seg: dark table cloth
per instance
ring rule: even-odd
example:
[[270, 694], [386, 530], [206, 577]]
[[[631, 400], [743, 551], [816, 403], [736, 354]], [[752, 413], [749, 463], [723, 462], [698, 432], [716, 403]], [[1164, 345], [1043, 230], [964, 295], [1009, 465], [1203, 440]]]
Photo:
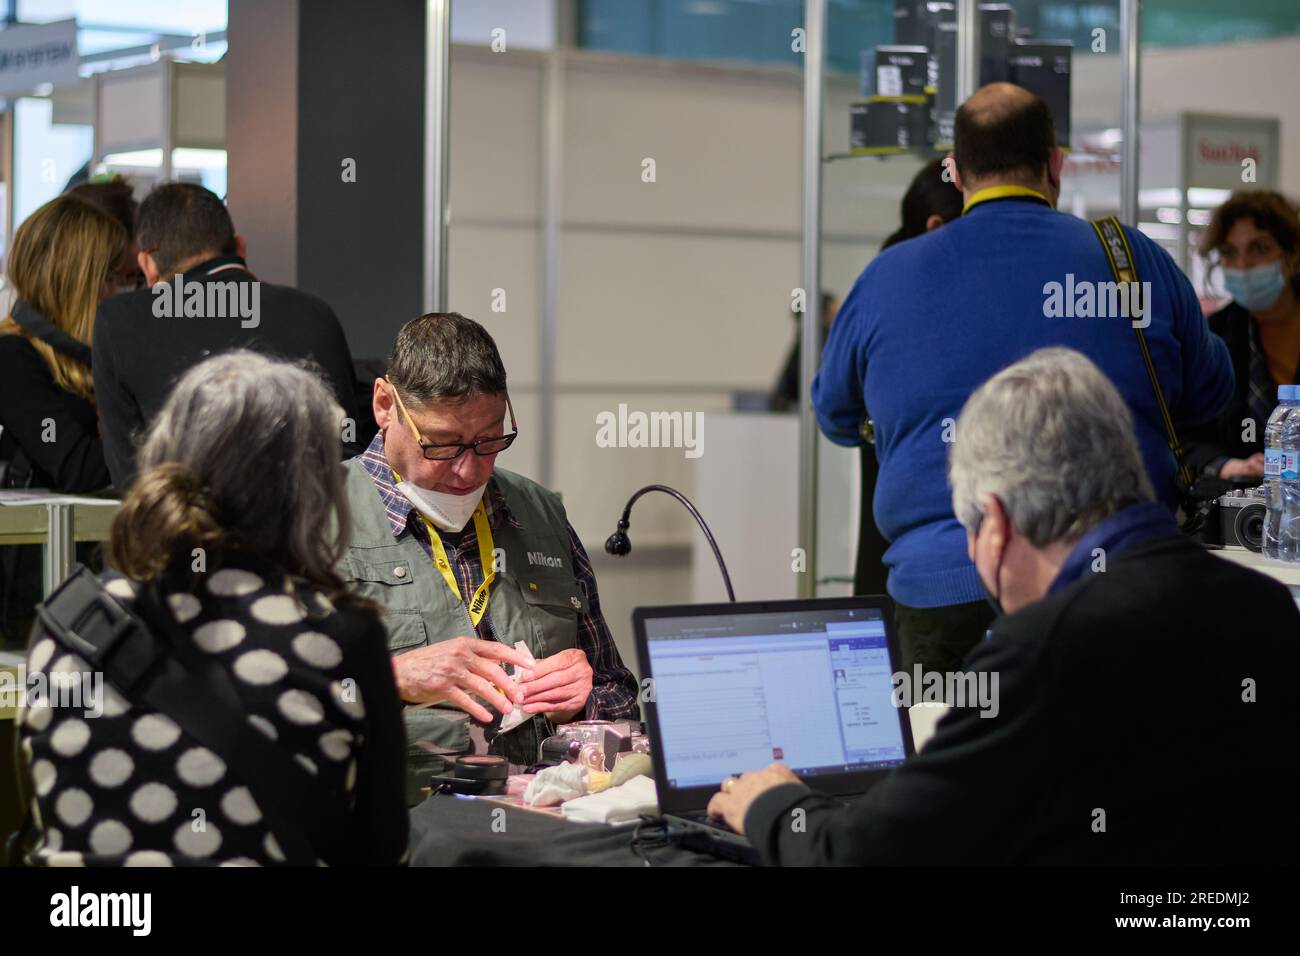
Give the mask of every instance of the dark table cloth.
[[447, 795], [434, 795], [411, 811], [411, 866], [645, 866], [647, 857], [653, 866], [693, 866], [732, 865], [706, 854], [664, 845], [654, 840], [638, 854], [633, 848], [634, 825], [615, 827], [598, 824], [580, 824], [495, 802]]

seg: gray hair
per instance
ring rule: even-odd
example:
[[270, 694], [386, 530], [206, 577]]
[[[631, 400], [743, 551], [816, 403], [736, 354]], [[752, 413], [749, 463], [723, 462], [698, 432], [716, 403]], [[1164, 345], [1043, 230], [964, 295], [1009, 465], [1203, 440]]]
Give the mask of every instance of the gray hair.
[[345, 550], [349, 523], [343, 470], [340, 464], [343, 411], [313, 369], [246, 350], [232, 350], [209, 358], [187, 371], [179, 380], [148, 433], [138, 456], [142, 475], [161, 466], [180, 466], [201, 486], [222, 541], [232, 548], [269, 557], [290, 571], [332, 591], [338, 582], [333, 570]]
[[974, 392], [961, 411], [949, 457], [953, 510], [959, 522], [969, 531], [976, 529], [982, 516], [981, 501], [986, 494], [997, 497], [1008, 512], [1013, 527], [1037, 547], [1076, 540], [1097, 522], [1129, 505], [1155, 498], [1134, 434], [1131, 413], [1114, 385], [1085, 355], [1067, 348], [1048, 348], [1037, 351], [995, 375]]

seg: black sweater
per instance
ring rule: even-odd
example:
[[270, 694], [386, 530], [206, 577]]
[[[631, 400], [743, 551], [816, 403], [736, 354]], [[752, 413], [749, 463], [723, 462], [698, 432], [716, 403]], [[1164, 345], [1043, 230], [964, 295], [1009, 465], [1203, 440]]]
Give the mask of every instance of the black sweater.
[[[1264, 451], [1264, 421], [1255, 422], [1254, 442], [1243, 441], [1243, 422], [1253, 417], [1248, 400], [1249, 381], [1251, 318], [1249, 312], [1233, 301], [1207, 318], [1209, 328], [1227, 344], [1235, 376], [1235, 387], [1229, 404], [1219, 416], [1205, 423], [1193, 426], [1179, 425], [1180, 438], [1185, 446], [1188, 463], [1195, 475], [1219, 458], [1245, 458]], [[1290, 384], [1297, 380], [1294, 375], [1291, 381], [1277, 384]]]
[[[161, 317], [154, 314], [155, 294], [148, 288], [112, 297], [100, 305], [94, 336], [94, 374], [108, 465], [115, 487], [124, 493], [134, 479], [136, 443], [164, 403], [176, 381], [191, 367], [210, 356], [239, 347], [287, 359], [310, 359], [316, 363], [347, 417], [357, 422], [357, 404], [351, 353], [337, 316], [324, 301], [295, 289], [262, 282], [257, 326], [245, 328], [241, 317]], [[201, 264], [185, 273], [185, 281], [250, 283], [254, 275], [240, 268], [206, 275], [215, 264], [236, 261], [225, 258]], [[340, 449], [350, 455], [360, 449]]]
[[[789, 865], [833, 864], [1024, 863], [1208, 864], [1246, 862], [1295, 863], [1300, 846], [1300, 815], [1295, 811], [1294, 766], [1300, 747], [1300, 720], [1292, 685], [1300, 668], [1300, 615], [1286, 587], [1178, 537], [1143, 545], [1112, 558], [1105, 573], [1095, 573], [996, 623], [992, 636], [968, 656], [965, 669], [998, 673], [1000, 713], [987, 719], [970, 707], [945, 714], [927, 747], [847, 808], [798, 784], [782, 785], [757, 798], [745, 818], [745, 830], [768, 862]], [[794, 809], [806, 810], [803, 828], [792, 827]], [[1255, 702], [1244, 702], [1246, 681], [1253, 681]]]
[[96, 409], [93, 403], [58, 386], [48, 365], [26, 338], [18, 334], [2, 334], [0, 340], [0, 460], [11, 460], [19, 448], [33, 467], [33, 486], [69, 493], [80, 493], [105, 488], [110, 480], [98, 427]]

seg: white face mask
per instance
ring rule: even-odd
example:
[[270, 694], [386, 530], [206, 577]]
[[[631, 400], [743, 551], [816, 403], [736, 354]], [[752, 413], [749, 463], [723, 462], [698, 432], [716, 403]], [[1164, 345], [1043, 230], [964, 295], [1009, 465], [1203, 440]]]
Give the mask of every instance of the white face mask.
[[465, 495], [457, 495], [424, 489], [405, 481], [398, 481], [396, 489], [436, 527], [443, 531], [458, 532], [466, 527], [483, 495], [487, 482]]

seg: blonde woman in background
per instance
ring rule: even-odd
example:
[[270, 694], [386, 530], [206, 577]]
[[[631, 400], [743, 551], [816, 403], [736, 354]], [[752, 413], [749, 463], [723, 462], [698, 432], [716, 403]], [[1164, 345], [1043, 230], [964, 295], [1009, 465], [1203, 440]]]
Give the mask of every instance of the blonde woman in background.
[[[9, 284], [18, 297], [0, 322], [0, 488], [42, 488], [71, 493], [93, 491], [109, 484], [94, 395], [90, 347], [97, 305], [116, 288], [128, 245], [126, 230], [111, 216], [81, 199], [65, 196], [43, 205], [18, 227], [8, 259]], [[0, 648], [22, 646], [26, 641], [35, 605], [42, 593], [40, 545], [21, 545], [0, 549]], [[95, 548], [87, 544], [78, 548], [80, 560], [90, 561]]]
[[110, 484], [98, 428], [90, 360], [90, 349], [97, 305], [115, 289], [115, 278], [126, 252], [128, 237], [122, 226], [106, 213], [77, 198], [62, 196], [40, 207], [17, 230], [8, 263], [9, 280], [19, 297], [8, 316], [0, 322], [0, 461], [6, 462], [4, 485], [40, 487], [65, 492], [87, 492]]

